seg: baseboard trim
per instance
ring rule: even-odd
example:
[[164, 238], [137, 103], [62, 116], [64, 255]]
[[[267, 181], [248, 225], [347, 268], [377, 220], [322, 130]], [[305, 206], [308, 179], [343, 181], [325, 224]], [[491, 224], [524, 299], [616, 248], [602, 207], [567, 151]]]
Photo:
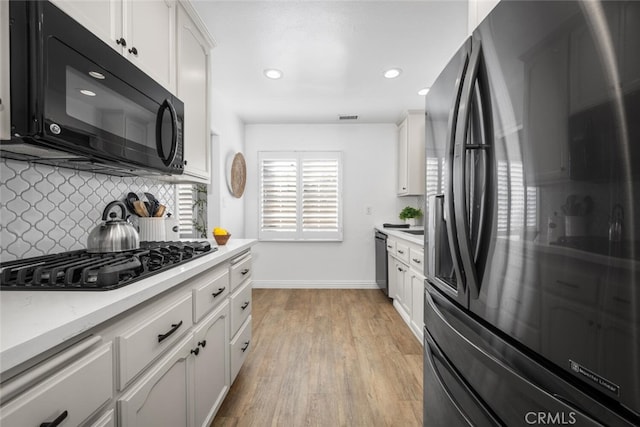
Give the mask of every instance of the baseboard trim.
[[376, 282], [362, 281], [312, 281], [290, 280], [252, 280], [253, 288], [295, 289], [378, 289]]

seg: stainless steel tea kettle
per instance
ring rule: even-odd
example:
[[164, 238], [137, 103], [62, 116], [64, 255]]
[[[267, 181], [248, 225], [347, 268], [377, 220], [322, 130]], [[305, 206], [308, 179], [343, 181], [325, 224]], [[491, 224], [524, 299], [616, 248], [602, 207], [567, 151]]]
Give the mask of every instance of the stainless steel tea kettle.
[[[119, 252], [137, 249], [139, 248], [139, 235], [136, 229], [126, 218], [126, 207], [121, 201], [113, 201], [107, 205], [103, 212], [102, 218], [103, 223], [94, 228], [88, 236], [87, 251], [91, 253], [100, 253]], [[122, 212], [120, 217], [114, 212], [110, 212], [112, 208], [118, 206]]]

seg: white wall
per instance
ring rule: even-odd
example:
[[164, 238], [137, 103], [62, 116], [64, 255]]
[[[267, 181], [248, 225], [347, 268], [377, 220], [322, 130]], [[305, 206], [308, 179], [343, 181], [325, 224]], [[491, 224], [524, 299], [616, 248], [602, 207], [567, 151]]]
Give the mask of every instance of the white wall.
[[[277, 242], [259, 242], [253, 249], [254, 287], [375, 287], [374, 260], [374, 225], [393, 221], [397, 218], [395, 190], [395, 184], [397, 127], [393, 124], [338, 124], [334, 125], [247, 125], [245, 129], [245, 142], [248, 173], [245, 204], [247, 237], [258, 238], [258, 174], [257, 151], [290, 150], [307, 151], [330, 150], [343, 152], [343, 203], [344, 238], [342, 242], [315, 242], [311, 243]], [[366, 215], [366, 207], [371, 207], [372, 215]]]
[[470, 36], [475, 29], [489, 13], [499, 2], [501, 0], [468, 0], [468, 33]]
[[244, 124], [233, 111], [221, 102], [222, 97], [218, 95], [214, 88], [212, 107], [212, 127], [214, 134], [212, 140], [212, 183], [209, 188], [208, 199], [208, 223], [210, 230], [217, 226], [225, 228], [236, 238], [243, 238], [245, 234], [245, 194], [240, 198], [235, 198], [228, 189], [227, 164], [238, 151], [244, 153]]

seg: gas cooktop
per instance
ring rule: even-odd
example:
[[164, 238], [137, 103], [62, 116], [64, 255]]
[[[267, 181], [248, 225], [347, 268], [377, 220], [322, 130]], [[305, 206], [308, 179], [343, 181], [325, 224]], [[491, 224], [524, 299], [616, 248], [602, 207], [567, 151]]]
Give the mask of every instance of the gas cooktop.
[[0, 263], [0, 290], [78, 290], [82, 291], [89, 290], [104, 291], [119, 288], [193, 260], [217, 249], [205, 241], [185, 241], [181, 242], [141, 242], [140, 249], [125, 252], [96, 254], [81, 250]]

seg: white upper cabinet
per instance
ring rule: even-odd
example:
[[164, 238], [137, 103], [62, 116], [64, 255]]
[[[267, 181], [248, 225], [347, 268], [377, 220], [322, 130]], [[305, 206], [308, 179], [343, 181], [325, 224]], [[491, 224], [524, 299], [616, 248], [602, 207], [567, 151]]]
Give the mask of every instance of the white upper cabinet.
[[110, 46], [115, 50], [122, 53], [122, 48], [121, 43], [118, 43], [123, 36], [123, 0], [105, 0], [97, 1], [75, 0], [51, 0], [52, 3], [77, 21]]
[[114, 49], [126, 57], [139, 68], [169, 90], [175, 93], [175, 22], [176, 4], [175, 0], [98, 0], [94, 1], [78, 0], [53, 0], [53, 3]]
[[184, 141], [185, 174], [202, 179], [208, 182], [210, 178], [210, 122], [209, 95], [210, 81], [209, 76], [210, 52], [213, 46], [181, 4], [178, 8], [177, 23], [177, 96], [184, 102], [185, 118]]
[[425, 119], [424, 112], [416, 112], [410, 111], [405, 119], [398, 125], [397, 170], [398, 174], [397, 181], [397, 194], [400, 196], [417, 195], [424, 195], [425, 187]]
[[175, 24], [176, 2], [171, 0], [146, 0], [140, 1], [124, 0], [123, 36], [127, 44], [123, 49], [123, 53], [128, 59], [169, 90], [175, 93]]

